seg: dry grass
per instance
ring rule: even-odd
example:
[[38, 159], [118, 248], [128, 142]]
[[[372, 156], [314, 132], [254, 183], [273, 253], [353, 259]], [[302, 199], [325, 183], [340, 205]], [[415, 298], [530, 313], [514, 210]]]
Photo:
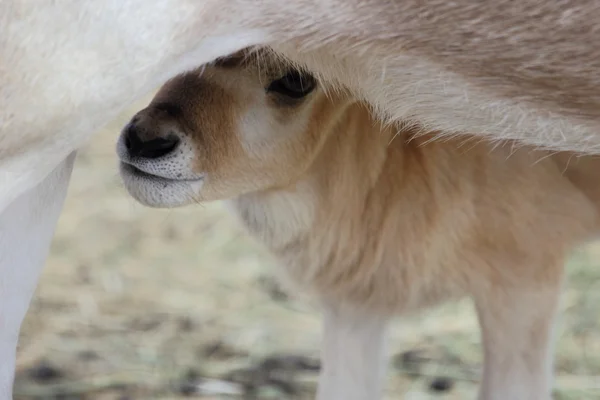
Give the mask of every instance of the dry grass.
[[[15, 395], [16, 399], [175, 399], [190, 395], [208, 399], [225, 398], [228, 391], [233, 398], [310, 398], [316, 374], [302, 357], [316, 358], [319, 345], [319, 321], [316, 312], [278, 292], [269, 275], [276, 264], [258, 244], [248, 238], [218, 203], [169, 211], [144, 208], [129, 198], [119, 183], [113, 146], [118, 131], [135, 106], [96, 136], [79, 156], [66, 205], [41, 282], [22, 331]], [[424, 399], [430, 398], [453, 399], [474, 398], [481, 356], [476, 322], [470, 303], [461, 302], [398, 321], [393, 337], [394, 365], [390, 372], [389, 398]], [[569, 269], [571, 279], [565, 293], [557, 362], [557, 399], [600, 399], [600, 354], [600, 246], [592, 245], [572, 258]], [[442, 390], [447, 382], [453, 383], [449, 390]], [[431, 390], [432, 381], [440, 390]]]

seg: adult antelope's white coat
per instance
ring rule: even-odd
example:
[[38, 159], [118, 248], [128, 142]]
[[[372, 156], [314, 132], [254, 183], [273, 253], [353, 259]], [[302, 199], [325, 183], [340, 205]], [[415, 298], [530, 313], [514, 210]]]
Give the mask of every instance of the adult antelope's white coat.
[[0, 5], [0, 211], [0, 399], [10, 399], [18, 331], [46, 253], [70, 175], [69, 155], [85, 142], [89, 136], [133, 100], [179, 72], [253, 44], [269, 44], [293, 60], [343, 84], [372, 103], [387, 119], [416, 119], [427, 127], [449, 133], [474, 132], [495, 140], [515, 138], [532, 145], [600, 153], [600, 78], [598, 37], [600, 4], [593, 0], [452, 1], [436, 0], [300, 0], [293, 2], [265, 0], [107, 0], [100, 3], [89, 0], [1, 0]]

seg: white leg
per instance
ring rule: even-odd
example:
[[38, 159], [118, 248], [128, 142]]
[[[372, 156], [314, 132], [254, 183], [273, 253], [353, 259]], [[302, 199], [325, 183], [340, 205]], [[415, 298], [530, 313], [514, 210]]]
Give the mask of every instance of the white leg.
[[13, 201], [0, 215], [0, 399], [7, 400], [12, 398], [12, 388], [14, 376], [16, 348], [21, 324], [29, 306], [40, 272], [48, 253], [55, 227], [63, 205], [75, 157], [74, 152], [62, 162], [39, 184]]
[[553, 377], [553, 346], [555, 317], [557, 312], [557, 305], [560, 294], [560, 282], [553, 284], [543, 284], [515, 287], [505, 287], [491, 290], [485, 298], [476, 300], [476, 306], [481, 326], [484, 350], [484, 373], [479, 395], [479, 400], [551, 400]]
[[324, 337], [322, 353], [322, 366], [317, 394], [317, 400], [377, 400], [381, 398], [387, 365], [386, 348], [387, 318], [371, 313], [359, 313], [355, 311], [346, 309], [328, 308], [325, 313], [324, 320]]

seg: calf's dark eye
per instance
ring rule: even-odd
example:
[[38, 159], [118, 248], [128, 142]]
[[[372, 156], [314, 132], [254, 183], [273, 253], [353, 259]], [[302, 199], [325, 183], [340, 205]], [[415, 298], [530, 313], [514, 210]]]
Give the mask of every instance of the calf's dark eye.
[[316, 83], [315, 79], [310, 75], [301, 73], [297, 71], [291, 71], [284, 76], [270, 83], [266, 90], [269, 92], [273, 92], [292, 98], [298, 99], [304, 97], [314, 90]]

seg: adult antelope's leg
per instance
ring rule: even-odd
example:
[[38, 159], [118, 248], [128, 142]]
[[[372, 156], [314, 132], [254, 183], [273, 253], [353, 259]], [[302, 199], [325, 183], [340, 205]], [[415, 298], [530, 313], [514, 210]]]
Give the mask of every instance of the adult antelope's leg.
[[330, 307], [325, 310], [324, 323], [324, 336], [321, 360], [322, 364], [317, 395], [317, 400], [376, 400], [381, 398], [387, 362], [385, 343], [387, 327], [387, 318], [374, 314], [357, 312], [353, 310]]
[[39, 274], [46, 258], [54, 231], [65, 198], [75, 156], [74, 152], [62, 162], [39, 184], [13, 201], [0, 215], [0, 399], [7, 400], [11, 398], [15, 364], [15, 353], [21, 324], [36, 286]]
[[479, 293], [475, 299], [476, 307], [481, 326], [484, 351], [484, 367], [482, 384], [479, 395], [479, 400], [547, 400], [551, 398], [553, 367], [553, 333], [562, 280], [562, 263], [548, 268], [549, 274], [536, 282], [517, 282], [493, 285], [485, 294]]

